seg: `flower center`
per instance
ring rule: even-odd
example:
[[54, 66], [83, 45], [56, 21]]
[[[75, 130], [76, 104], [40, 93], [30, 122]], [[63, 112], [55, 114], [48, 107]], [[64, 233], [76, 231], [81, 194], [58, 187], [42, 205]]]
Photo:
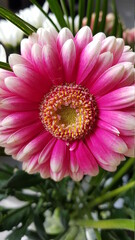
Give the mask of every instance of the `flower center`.
[[45, 129], [49, 131], [54, 137], [61, 139], [65, 141], [73, 141], [82, 138], [93, 130], [95, 122], [97, 118], [98, 111], [96, 102], [94, 96], [90, 94], [88, 89], [82, 86], [73, 84], [68, 84], [64, 85], [60, 85], [55, 87], [51, 89], [49, 93], [45, 95], [43, 100], [40, 106], [40, 117]]

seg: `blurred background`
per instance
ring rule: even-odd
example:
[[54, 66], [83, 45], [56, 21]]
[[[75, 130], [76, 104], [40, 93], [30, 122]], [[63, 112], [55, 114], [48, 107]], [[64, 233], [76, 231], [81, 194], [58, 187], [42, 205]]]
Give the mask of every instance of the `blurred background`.
[[[116, 0], [117, 8], [120, 15], [122, 19], [126, 26], [126, 27], [131, 28], [134, 26], [135, 16], [135, 0]], [[16, 12], [21, 9], [23, 9], [31, 5], [30, 1], [28, 0], [0, 0], [0, 6], [2, 6], [10, 9], [15, 12]], [[111, 2], [112, 1], [108, 0], [109, 6], [109, 11], [111, 11]], [[42, 6], [44, 2], [44, 0], [38, 0], [38, 1]], [[78, 0], [76, 0], [76, 8], [77, 6]], [[68, 2], [68, 0], [65, 0], [65, 2]], [[93, 1], [96, 2], [96, 0]]]

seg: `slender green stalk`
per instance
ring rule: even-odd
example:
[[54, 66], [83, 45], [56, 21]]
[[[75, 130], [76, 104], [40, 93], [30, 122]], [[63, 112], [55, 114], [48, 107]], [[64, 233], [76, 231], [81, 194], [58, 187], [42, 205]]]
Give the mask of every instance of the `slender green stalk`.
[[106, 18], [108, 6], [108, 0], [103, 0], [103, 6], [102, 10], [103, 14], [102, 19], [100, 26], [100, 31], [104, 32], [105, 28]]
[[118, 15], [117, 11], [116, 4], [115, 0], [113, 0], [113, 6], [112, 6], [115, 17], [114, 25], [112, 30], [111, 35], [112, 35], [116, 36], [117, 35], [118, 23]]
[[122, 38], [123, 36], [123, 30], [122, 23], [120, 21], [118, 25], [117, 37], [118, 37]]
[[70, 28], [69, 20], [68, 15], [67, 6], [66, 8], [65, 0], [60, 0], [61, 6], [64, 14], [65, 14], [68, 27]]
[[74, 25], [75, 11], [75, 0], [69, 0], [69, 1], [70, 15], [72, 19], [72, 32], [74, 36], [75, 34], [75, 29]]
[[96, 229], [95, 228], [95, 232], [97, 240], [102, 240], [100, 232]]
[[12, 71], [12, 70], [9, 64], [4, 62], [1, 62], [0, 60], [0, 68], [10, 71]]
[[134, 158], [131, 158], [126, 161], [128, 162], [125, 162], [125, 163], [121, 169], [117, 172], [116, 173], [113, 177], [112, 181], [107, 187], [103, 189], [102, 193], [105, 193], [106, 192], [113, 187], [118, 180], [130, 169], [133, 164], [134, 164], [135, 160]]
[[90, 26], [91, 22], [91, 18], [93, 7], [93, 0], [88, 0], [87, 7], [87, 11], [86, 15], [87, 19], [87, 25]]
[[61, 27], [64, 28], [62, 27], [67, 27], [67, 24], [64, 18], [63, 13], [61, 7], [61, 6], [58, 1], [58, 0], [53, 1], [55, 0], [48, 0], [49, 6], [51, 10], [55, 15]]
[[100, 6], [101, 1], [99, 0], [96, 1], [96, 6], [95, 13], [96, 15], [94, 23], [93, 31], [93, 35], [97, 33], [98, 31], [98, 22], [99, 18]]
[[101, 195], [99, 196], [101, 197], [98, 197], [92, 201], [90, 202], [89, 207], [92, 208], [109, 200], [116, 196], [117, 196], [117, 195], [129, 190], [131, 188], [135, 187], [135, 181], [133, 181], [125, 185], [114, 190]]
[[43, 9], [40, 5], [36, 0], [30, 0], [30, 2], [37, 6], [40, 10], [45, 16], [52, 24], [55, 28], [58, 32], [59, 30], [56, 25], [49, 16]]
[[82, 26], [82, 20], [84, 16], [85, 4], [85, 0], [79, 0], [79, 30]]
[[[133, 231], [135, 230], [134, 227], [135, 227], [134, 224], [135, 223], [134, 220], [126, 219], [113, 219], [109, 220], [109, 219], [107, 220], [101, 220], [97, 221], [93, 220], [76, 220], [74, 223], [75, 224], [80, 226], [82, 227], [98, 229], [120, 229], [124, 230], [122, 229]], [[71, 221], [70, 225], [74, 224], [73, 223]]]
[[6, 9], [2, 7], [0, 7], [0, 15], [4, 18], [8, 20], [18, 27], [20, 29], [27, 35], [29, 35], [36, 31], [38, 30], [33, 26], [30, 24], [26, 22], [16, 15], [9, 10]]

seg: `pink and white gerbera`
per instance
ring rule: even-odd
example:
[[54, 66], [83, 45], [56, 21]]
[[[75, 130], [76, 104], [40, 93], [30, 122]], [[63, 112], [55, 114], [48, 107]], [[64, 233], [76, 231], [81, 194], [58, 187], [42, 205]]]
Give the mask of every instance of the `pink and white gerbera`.
[[74, 37], [68, 28], [63, 28], [58, 34], [53, 28], [45, 29], [41, 28], [26, 39], [23, 39], [21, 43], [21, 55], [13, 54], [9, 55], [9, 61], [12, 71], [1, 70], [0, 79], [0, 145], [5, 148], [5, 153], [11, 155], [15, 159], [23, 162], [23, 169], [30, 173], [40, 172], [43, 178], [51, 178], [58, 181], [67, 176], [77, 181], [81, 180], [84, 175], [89, 175], [94, 176], [98, 174], [99, 166], [108, 171], [115, 171], [120, 162], [125, 160], [125, 156], [132, 156], [134, 153], [134, 137], [135, 121], [134, 106], [135, 98], [134, 75], [134, 69], [135, 55], [128, 46], [124, 46], [123, 38], [106, 37], [104, 33], [99, 33], [93, 36], [89, 27], [85, 26]]

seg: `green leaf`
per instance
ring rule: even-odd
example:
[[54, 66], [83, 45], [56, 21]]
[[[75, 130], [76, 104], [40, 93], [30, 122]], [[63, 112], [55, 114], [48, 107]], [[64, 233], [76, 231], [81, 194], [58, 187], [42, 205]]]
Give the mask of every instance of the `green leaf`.
[[4, 187], [5, 188], [10, 188], [14, 189], [13, 188], [17, 189], [30, 187], [34, 185], [36, 185], [42, 182], [43, 181], [40, 177], [40, 176], [36, 174], [34, 175], [30, 175], [25, 172], [21, 170], [17, 170], [19, 171], [15, 172], [13, 176], [9, 179], [7, 183]]
[[70, 28], [69, 20], [68, 15], [67, 6], [66, 8], [65, 0], [60, 0], [61, 5], [64, 15], [66, 16], [67, 26]]
[[126, 219], [111, 219], [109, 220], [101, 220], [97, 221], [93, 220], [76, 220], [76, 224], [82, 227], [98, 229], [125, 229], [127, 230], [134, 231], [134, 220]]
[[90, 26], [91, 24], [91, 17], [93, 9], [93, 0], [88, 0], [87, 3], [87, 11], [86, 15], [87, 19], [87, 25]]
[[13, 231], [12, 233], [7, 236], [6, 240], [21, 240], [24, 235], [25, 235], [28, 228], [28, 227], [32, 221], [32, 215], [29, 215], [28, 219], [26, 220], [24, 224], [20, 227], [18, 227], [14, 230]]
[[115, 0], [113, 0], [113, 2], [112, 6], [115, 17], [114, 25], [112, 30], [111, 35], [116, 36], [117, 35], [118, 23], [118, 15], [117, 11], [116, 4]]
[[95, 206], [108, 201], [109, 200], [117, 196], [117, 197], [124, 192], [125, 192], [132, 188], [134, 189], [135, 187], [135, 181], [133, 181], [125, 185], [114, 190], [101, 195], [93, 200], [93, 201], [90, 202], [89, 207], [92, 208]]
[[103, 11], [102, 20], [100, 26], [100, 31], [103, 32], [104, 32], [105, 28], [106, 18], [108, 6], [108, 0], [103, 0], [103, 4], [102, 13]]
[[99, 18], [100, 6], [101, 0], [97, 0], [96, 2], [96, 6], [95, 13], [96, 15], [94, 23], [93, 31], [93, 35], [94, 35], [98, 32], [98, 28]]
[[9, 211], [8, 214], [3, 217], [2, 218], [1, 222], [0, 223], [0, 231], [9, 230], [10, 230], [15, 226], [17, 226], [20, 222], [25, 223], [25, 222], [27, 219], [30, 213], [30, 207], [28, 206], [27, 206], [17, 209]]
[[82, 26], [82, 20], [84, 16], [85, 8], [85, 0], [79, 0], [79, 30]]
[[[0, 60], [0, 68], [10, 71], [12, 71], [12, 70], [9, 64], [4, 62], [1, 62]], [[2, 154], [3, 155], [4, 154], [5, 156], [4, 152], [4, 150], [3, 152], [1, 147], [0, 149], [0, 156]]]
[[69, 0], [69, 4], [70, 14], [72, 21], [72, 29], [71, 29], [74, 36], [75, 34], [75, 28], [74, 24], [75, 12], [75, 0]]
[[58, 0], [53, 1], [55, 0], [48, 0], [51, 11], [54, 13], [59, 23], [62, 28], [65, 27], [67, 27], [67, 24], [63, 16], [63, 14], [60, 6], [58, 2]]
[[28, 239], [31, 240], [42, 240], [36, 232], [29, 230], [27, 230], [26, 235], [27, 237], [28, 235]]
[[27, 35], [30, 35], [37, 30], [37, 29], [28, 23], [23, 20], [19, 17], [9, 10], [6, 9], [2, 7], [0, 7], [0, 16], [8, 20], [18, 27], [20, 29]]
[[124, 174], [128, 172], [128, 171], [133, 165], [135, 161], [135, 159], [133, 158], [131, 158], [127, 160], [121, 168], [117, 171], [113, 177], [112, 181], [107, 187], [103, 189], [102, 193], [104, 193], [108, 191], [110, 189], [116, 184], [119, 179], [121, 179]]
[[37, 6], [38, 9], [44, 14], [46, 18], [50, 21], [57, 31], [59, 31], [59, 30], [56, 25], [49, 16], [43, 9], [39, 3], [35, 0], [30, 0], [30, 2]]

